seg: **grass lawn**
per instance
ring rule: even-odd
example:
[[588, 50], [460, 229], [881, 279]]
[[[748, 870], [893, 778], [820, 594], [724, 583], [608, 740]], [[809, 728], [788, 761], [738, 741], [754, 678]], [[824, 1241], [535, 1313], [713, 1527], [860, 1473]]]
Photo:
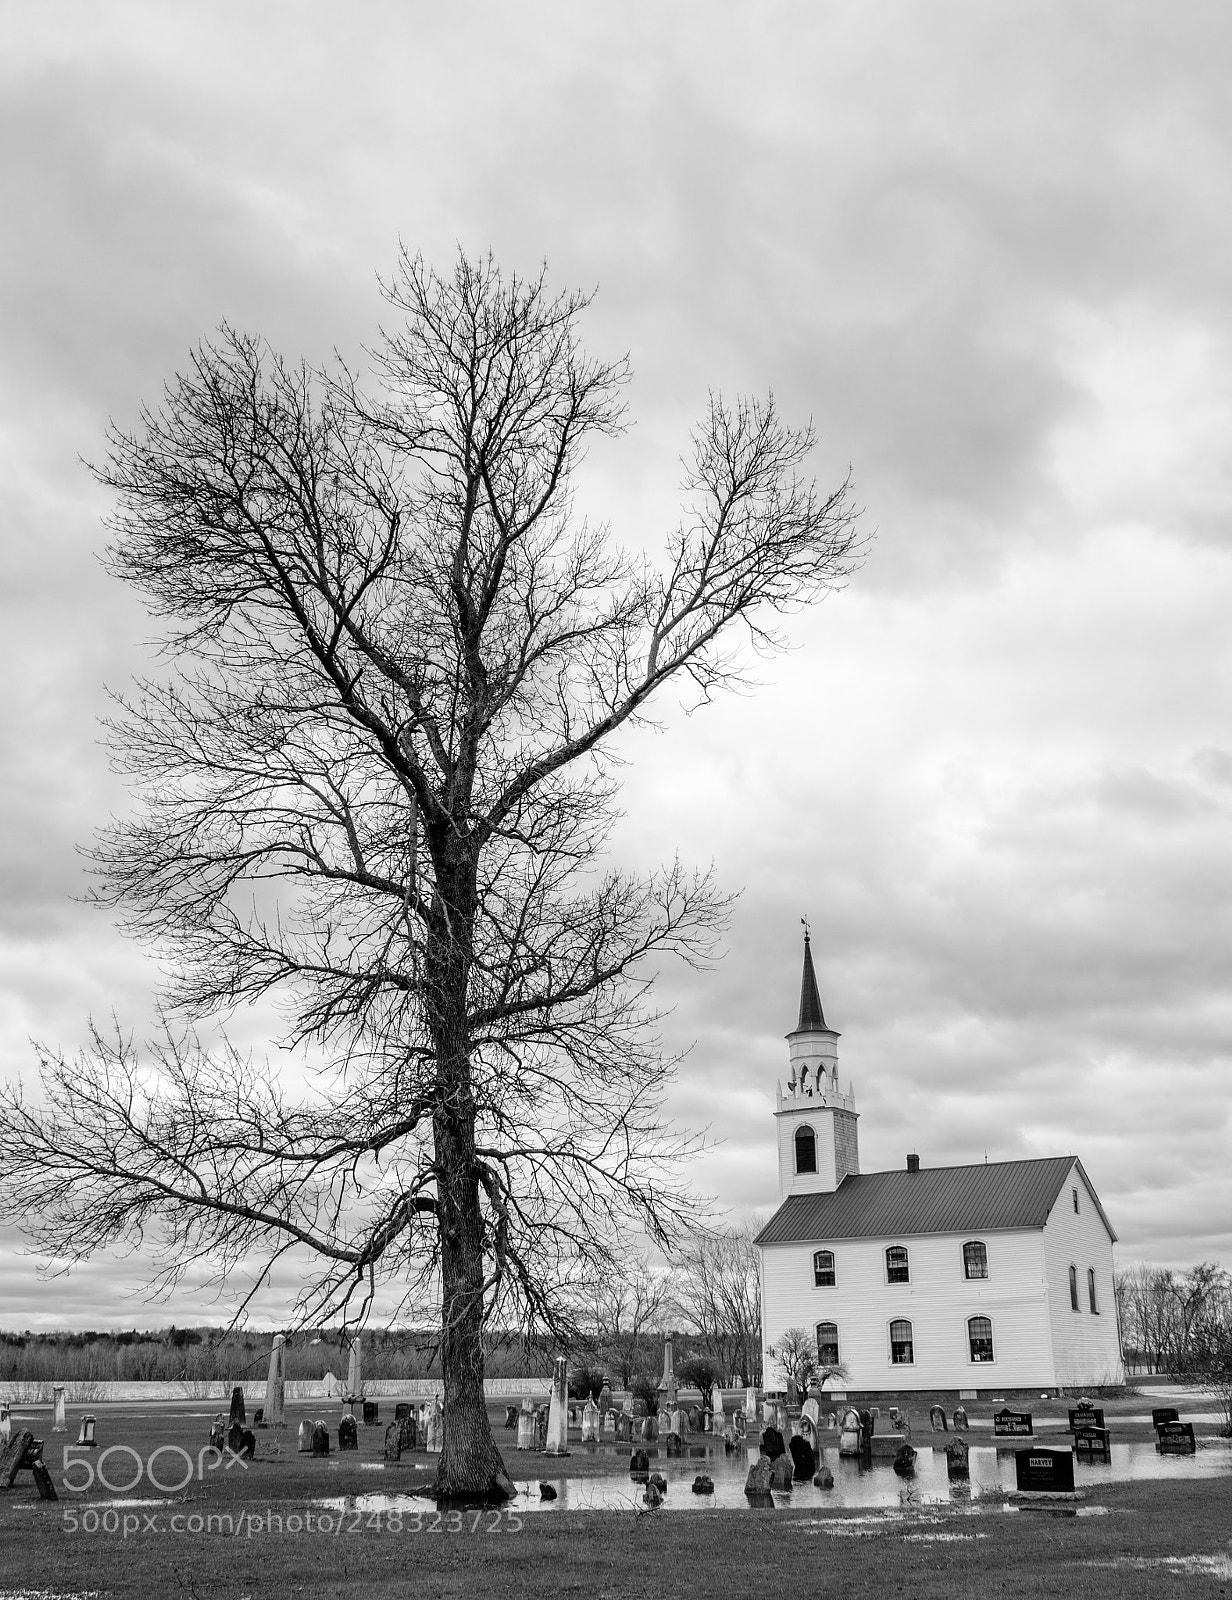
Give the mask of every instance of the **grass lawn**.
[[[0, 1501], [0, 1600], [27, 1595], [97, 1594], [142, 1600], [342, 1596], [370, 1600], [409, 1595], [520, 1597], [555, 1593], [631, 1597], [775, 1592], [842, 1597], [897, 1595], [982, 1600], [990, 1596], [1069, 1596], [1097, 1600], [1176, 1593], [1232, 1596], [1232, 1473], [1214, 1479], [1103, 1484], [1082, 1509], [1106, 1508], [1105, 1515], [1056, 1516], [1032, 1510], [933, 1508], [907, 1514], [817, 1512], [816, 1508], [636, 1513], [434, 1514], [429, 1501], [417, 1532], [406, 1517], [399, 1531], [386, 1517], [335, 1519], [339, 1531], [307, 1531], [305, 1516], [324, 1497], [408, 1489], [431, 1478], [426, 1455], [391, 1468], [377, 1467], [384, 1428], [360, 1429], [361, 1452], [317, 1461], [296, 1454], [295, 1431], [259, 1434], [259, 1456], [248, 1470], [217, 1471], [173, 1494], [157, 1493], [144, 1480], [127, 1495], [63, 1489], [62, 1436], [51, 1437], [43, 1412], [36, 1427], [61, 1495], [58, 1503], [38, 1504], [28, 1473]], [[179, 1445], [194, 1457], [208, 1439], [207, 1403], [169, 1409], [97, 1406], [100, 1445], [127, 1444], [144, 1459], [158, 1446]], [[543, 1458], [507, 1452], [518, 1479], [549, 1475]], [[82, 1521], [111, 1512], [111, 1522], [128, 1517], [130, 1532], [85, 1531]], [[572, 1477], [610, 1463], [575, 1450], [566, 1469]], [[183, 1458], [165, 1454], [155, 1469], [164, 1481], [183, 1476]], [[120, 1453], [107, 1462], [112, 1480], [132, 1477], [132, 1457]], [[189, 1530], [192, 1517], [227, 1517], [213, 1532]], [[972, 1423], [987, 1422], [994, 1405], [969, 1405]], [[1125, 1413], [1149, 1411], [1149, 1400], [1127, 1402]], [[282, 1531], [265, 1526], [267, 1513], [282, 1518]], [[1116, 1425], [1117, 1438], [1133, 1436], [1130, 1426]], [[310, 1406], [290, 1410], [294, 1425]]]

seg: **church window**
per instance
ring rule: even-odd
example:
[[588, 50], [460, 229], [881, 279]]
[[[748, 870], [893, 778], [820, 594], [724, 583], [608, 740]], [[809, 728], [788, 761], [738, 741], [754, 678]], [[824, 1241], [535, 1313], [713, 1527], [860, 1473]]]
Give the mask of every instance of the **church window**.
[[1079, 1204], [1079, 1192], [1076, 1186], [1072, 1188], [1072, 1202], [1074, 1214], [1078, 1214], [1080, 1209]]
[[815, 1286], [820, 1287], [834, 1287], [836, 1281], [834, 1253], [827, 1250], [818, 1250], [813, 1257], [813, 1263]]
[[811, 1174], [817, 1172], [816, 1140], [813, 1128], [808, 1125], [803, 1125], [796, 1130], [794, 1137], [796, 1174]]
[[1071, 1309], [1076, 1312], [1080, 1310], [1078, 1290], [1077, 1268], [1071, 1264], [1068, 1271]]
[[819, 1364], [823, 1367], [836, 1367], [839, 1363], [839, 1341], [837, 1324], [833, 1322], [822, 1322], [816, 1325], [816, 1340]]
[[891, 1364], [913, 1364], [914, 1358], [912, 1323], [904, 1319], [895, 1319], [890, 1325]]
[[885, 1251], [887, 1283], [906, 1283], [910, 1282], [908, 1252], [905, 1246], [892, 1246]]
[[969, 1280], [988, 1278], [987, 1246], [981, 1241], [967, 1241], [962, 1247], [965, 1278]]
[[988, 1317], [976, 1316], [967, 1320], [970, 1356], [971, 1362], [992, 1362], [994, 1358], [992, 1330], [992, 1322]]
[[1095, 1273], [1093, 1268], [1089, 1268], [1087, 1274], [1089, 1307], [1092, 1314], [1098, 1314]]

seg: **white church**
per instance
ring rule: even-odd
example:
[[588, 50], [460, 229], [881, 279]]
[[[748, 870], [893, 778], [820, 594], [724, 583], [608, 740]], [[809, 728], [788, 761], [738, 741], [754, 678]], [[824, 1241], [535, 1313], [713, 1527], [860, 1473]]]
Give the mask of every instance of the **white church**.
[[1075, 1155], [936, 1168], [909, 1154], [900, 1171], [860, 1172], [854, 1090], [838, 1085], [837, 1032], [825, 1023], [807, 932], [798, 1025], [788, 1036], [790, 1077], [776, 1088], [780, 1206], [756, 1239], [761, 1252], [765, 1383], [772, 1388], [776, 1345], [789, 1328], [812, 1332], [823, 1365], [843, 1365], [851, 1391], [963, 1390], [996, 1395], [1011, 1389], [1081, 1388], [1122, 1381], [1123, 1371], [1113, 1287], [1113, 1229], [1080, 1160]]

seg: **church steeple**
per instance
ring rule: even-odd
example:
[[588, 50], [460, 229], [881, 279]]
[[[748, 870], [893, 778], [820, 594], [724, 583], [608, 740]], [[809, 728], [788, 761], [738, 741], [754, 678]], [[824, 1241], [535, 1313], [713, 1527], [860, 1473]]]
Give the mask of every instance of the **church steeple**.
[[804, 939], [804, 950], [799, 1015], [796, 1031], [810, 1031], [827, 1030], [822, 1007], [811, 951], [810, 934], [806, 923]]
[[859, 1172], [854, 1089], [849, 1085], [845, 1093], [839, 1085], [837, 1053], [839, 1034], [825, 1022], [811, 949], [811, 939], [806, 921], [798, 1025], [787, 1035], [790, 1073], [786, 1088], [779, 1084], [775, 1101], [778, 1126], [780, 1195], [833, 1191], [847, 1175]]

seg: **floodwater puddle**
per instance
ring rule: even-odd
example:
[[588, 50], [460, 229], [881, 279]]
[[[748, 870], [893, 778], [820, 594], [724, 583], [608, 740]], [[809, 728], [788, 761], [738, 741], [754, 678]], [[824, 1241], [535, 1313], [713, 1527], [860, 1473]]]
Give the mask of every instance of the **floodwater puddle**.
[[[1016, 1487], [1013, 1449], [972, 1446], [969, 1455], [969, 1482], [950, 1482], [944, 1450], [918, 1447], [914, 1478], [904, 1480], [895, 1474], [889, 1461], [875, 1458], [871, 1467], [826, 1451], [824, 1459], [834, 1473], [834, 1488], [825, 1491], [806, 1481], [752, 1508], [743, 1492], [748, 1466], [757, 1455], [727, 1457], [712, 1453], [706, 1460], [652, 1457], [650, 1466], [668, 1479], [662, 1510], [747, 1510], [796, 1507], [808, 1511], [871, 1510], [915, 1514], [930, 1506], [990, 1510]], [[531, 1479], [521, 1476], [527, 1464], [523, 1457], [512, 1464], [519, 1494], [509, 1509], [522, 1513], [573, 1511], [629, 1511], [643, 1508], [644, 1484], [616, 1471], [606, 1476], [561, 1476], [558, 1462], [544, 1457], [542, 1473]], [[1110, 1463], [1075, 1462], [1075, 1487], [1088, 1493], [1114, 1481], [1232, 1476], [1232, 1449], [1205, 1450], [1192, 1457], [1161, 1456], [1151, 1444], [1112, 1445]], [[319, 1500], [324, 1508], [367, 1512], [424, 1510], [424, 1497], [393, 1493], [373, 1493]], [[693, 1494], [692, 1480], [702, 1471], [713, 1480], [712, 1492]], [[1105, 1507], [1061, 1507], [1067, 1515], [1105, 1515]], [[538, 1485], [551, 1485], [556, 1498], [541, 1499]], [[884, 1530], [885, 1517], [869, 1518]], [[613, 1468], [622, 1459], [613, 1455]]]

